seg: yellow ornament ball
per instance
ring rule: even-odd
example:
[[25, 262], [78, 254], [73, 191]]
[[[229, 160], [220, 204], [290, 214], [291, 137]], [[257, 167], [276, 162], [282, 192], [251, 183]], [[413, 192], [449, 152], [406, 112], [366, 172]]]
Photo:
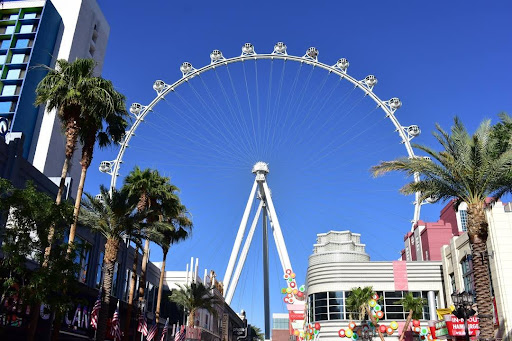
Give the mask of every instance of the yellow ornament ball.
[[350, 338], [351, 336], [352, 338], [353, 332], [351, 329], [349, 329], [345, 331], [345, 333], [346, 337]]
[[390, 324], [390, 327], [394, 330], [398, 329], [398, 323], [396, 321], [392, 321]]
[[292, 288], [288, 288], [290, 287], [286, 288], [286, 292], [288, 293], [292, 293]]
[[300, 333], [299, 330], [294, 330], [294, 334], [295, 336], [299, 336]]
[[376, 306], [377, 304], [377, 302], [373, 299], [372, 298], [369, 302], [370, 307], [372, 307], [372, 308]]

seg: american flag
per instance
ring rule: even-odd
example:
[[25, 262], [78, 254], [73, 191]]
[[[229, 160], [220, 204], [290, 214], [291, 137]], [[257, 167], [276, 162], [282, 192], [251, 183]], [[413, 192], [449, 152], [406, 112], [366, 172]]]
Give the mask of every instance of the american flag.
[[186, 331], [185, 326], [181, 326], [181, 328], [179, 331], [177, 328], [175, 335], [174, 341], [184, 341], [186, 336]]
[[149, 335], [148, 334], [147, 322], [146, 318], [145, 313], [141, 312], [139, 315], [139, 321], [137, 331], [141, 333], [145, 336]]
[[93, 308], [91, 312], [91, 326], [95, 329], [97, 329], [98, 321], [98, 317], [99, 311], [101, 308], [101, 298], [102, 288], [100, 288], [98, 292], [98, 297], [94, 304]]
[[111, 335], [114, 339], [115, 340], [121, 340], [121, 334], [119, 316], [119, 302], [118, 300], [117, 306], [112, 319]]
[[164, 326], [164, 329], [163, 329], [160, 341], [165, 341], [166, 339], [167, 334], [168, 330], [168, 325], [169, 319], [168, 317]]
[[148, 334], [147, 335], [147, 341], [151, 341], [156, 335], [158, 331], [158, 327], [155, 321], [153, 321], [153, 324], [149, 330]]

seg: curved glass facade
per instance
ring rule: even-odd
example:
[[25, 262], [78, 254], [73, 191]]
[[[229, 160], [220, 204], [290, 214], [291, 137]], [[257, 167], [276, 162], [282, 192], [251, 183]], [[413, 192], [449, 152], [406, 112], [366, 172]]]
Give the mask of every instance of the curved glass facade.
[[[350, 291], [331, 291], [327, 292], [314, 293], [308, 296], [309, 315], [311, 322], [333, 320], [350, 320], [350, 314], [354, 319], [358, 319], [358, 312], [348, 312], [345, 306], [346, 298], [350, 295]], [[384, 319], [389, 320], [406, 320], [408, 313], [400, 304], [396, 303], [408, 293], [407, 291], [377, 291], [381, 299], [379, 303], [385, 315]], [[412, 292], [414, 297], [423, 297], [427, 302], [427, 291]], [[423, 319], [428, 320], [430, 316], [428, 304], [423, 307]]]

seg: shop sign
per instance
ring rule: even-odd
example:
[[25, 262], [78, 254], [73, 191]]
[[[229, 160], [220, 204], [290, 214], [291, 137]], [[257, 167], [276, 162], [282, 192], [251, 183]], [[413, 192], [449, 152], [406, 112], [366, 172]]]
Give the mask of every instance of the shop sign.
[[229, 341], [228, 334], [229, 314], [223, 314], [221, 328], [222, 326], [222, 341]]
[[304, 320], [304, 313], [301, 313], [289, 312], [289, 320], [291, 321], [300, 320]]
[[430, 321], [428, 322], [430, 331], [434, 339], [449, 335], [449, 332], [447, 326], [446, 321], [442, 320], [437, 320], [439, 321]]
[[[464, 319], [459, 319], [451, 314], [447, 314], [449, 315], [444, 315], [444, 319], [450, 336], [465, 336], [466, 334], [465, 332]], [[469, 336], [477, 336], [479, 333], [479, 322], [478, 317], [474, 316], [468, 318], [468, 330]]]

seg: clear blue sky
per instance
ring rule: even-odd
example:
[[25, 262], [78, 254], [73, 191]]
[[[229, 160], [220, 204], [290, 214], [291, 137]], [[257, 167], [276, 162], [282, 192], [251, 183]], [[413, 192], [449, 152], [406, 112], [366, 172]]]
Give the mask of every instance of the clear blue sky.
[[[200, 258], [200, 268], [213, 269], [223, 277], [233, 242], [253, 180], [250, 170], [253, 163], [261, 159], [270, 163], [269, 183], [298, 282], [304, 283], [307, 265], [317, 233], [347, 229], [361, 234], [372, 260], [395, 260], [403, 246], [403, 236], [410, 228], [413, 198], [400, 196], [397, 189], [407, 181], [399, 174], [373, 179], [367, 170], [380, 161], [405, 155], [405, 150], [391, 124], [369, 99], [336, 78], [318, 70], [278, 61], [229, 66], [233, 84], [225, 67], [193, 80], [157, 106], [133, 139], [120, 173], [123, 177], [135, 164], [158, 169], [180, 187], [182, 200], [193, 214], [195, 226], [193, 238], [170, 249], [167, 270], [184, 270], [191, 256]], [[208, 64], [210, 51], [219, 49], [228, 57], [236, 56], [245, 42], [253, 43], [258, 53], [271, 52], [276, 41], [285, 41], [290, 54], [302, 56], [309, 46], [318, 47], [320, 60], [330, 65], [343, 56], [351, 62], [348, 73], [360, 79], [374, 73], [379, 81], [374, 92], [383, 99], [399, 96], [404, 106], [396, 113], [402, 125], [418, 124], [423, 132], [414, 142], [434, 145], [431, 135], [436, 122], [449, 129], [454, 115], [459, 115], [471, 131], [486, 117], [496, 121], [498, 111], [512, 112], [512, 98], [510, 94], [511, 62], [510, 1], [477, 2], [335, 1], [276, 1], [170, 2], [150, 0], [117, 2], [97, 0], [112, 28], [103, 73], [127, 98], [128, 105], [135, 101], [146, 105], [156, 96], [151, 86], [157, 78], [172, 83], [182, 77], [178, 67], [186, 60], [198, 67]], [[236, 310], [246, 309], [250, 322], [263, 327], [261, 277], [261, 231], [258, 230], [232, 306]], [[285, 311], [279, 288], [284, 284], [275, 250], [271, 247], [271, 312]], [[86, 183], [86, 190], [96, 194], [100, 183], [108, 184], [109, 178], [95, 170], [100, 161], [115, 159], [116, 149], [97, 152]], [[440, 205], [423, 206], [422, 220], [438, 220]], [[161, 251], [155, 247], [151, 253], [151, 260], [160, 261]], [[225, 87], [225, 97], [219, 84]]]

